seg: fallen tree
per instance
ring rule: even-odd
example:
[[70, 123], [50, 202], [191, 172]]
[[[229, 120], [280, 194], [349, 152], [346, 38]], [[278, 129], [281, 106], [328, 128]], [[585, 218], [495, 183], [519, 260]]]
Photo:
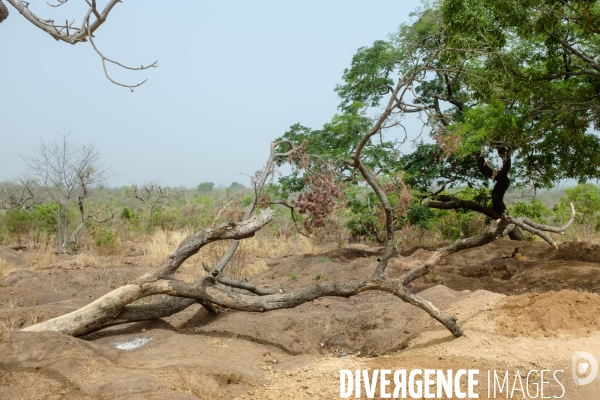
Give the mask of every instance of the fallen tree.
[[[375, 138], [391, 128], [402, 126], [402, 119], [406, 113], [437, 112], [435, 104], [425, 104], [413, 95], [415, 84], [426, 80], [429, 72], [440, 67], [437, 62], [442, 54], [455, 51], [441, 42], [429, 47], [407, 41], [400, 68], [400, 77], [395, 83], [385, 78], [384, 86], [375, 88], [379, 97], [389, 93], [389, 99], [378, 117], [371, 119], [357, 114], [355, 107], [350, 107], [344, 116], [337, 118], [344, 123], [335, 126], [344, 136], [330, 143], [334, 150], [325, 155], [310, 154], [310, 148], [303, 138], [290, 136], [272, 144], [268, 163], [254, 181], [254, 199], [246, 209], [241, 221], [223, 224], [190, 235], [153, 270], [81, 308], [65, 315], [28, 327], [25, 331], [56, 331], [76, 336], [110, 325], [167, 317], [195, 303], [199, 303], [212, 312], [216, 312], [215, 306], [245, 311], [262, 312], [295, 307], [325, 296], [350, 297], [369, 290], [385, 291], [422, 309], [443, 325], [456, 337], [462, 336], [463, 331], [456, 318], [440, 310], [436, 306], [410, 291], [409, 285], [419, 278], [428, 274], [441, 260], [457, 251], [482, 246], [509, 234], [519, 228], [539, 236], [556, 248], [556, 243], [547, 232], [562, 233], [574, 222], [575, 210], [571, 204], [571, 218], [564, 227], [554, 227], [538, 224], [527, 218], [512, 218], [504, 208], [493, 215], [493, 222], [487, 230], [480, 235], [459, 240], [435, 251], [427, 261], [398, 278], [392, 279], [385, 274], [388, 263], [395, 251], [395, 220], [399, 215], [399, 208], [391, 205], [390, 196], [403, 197], [410, 189], [402, 180], [402, 176], [384, 168], [377, 168], [378, 153]], [[301, 211], [311, 214], [307, 219], [319, 224], [332, 209], [333, 199], [341, 193], [339, 187], [349, 180], [361, 179], [373, 190], [383, 210], [382, 218], [385, 222], [384, 252], [372, 274], [365, 279], [337, 282], [321, 281], [286, 293], [279, 287], [257, 287], [250, 282], [237, 280], [227, 276], [227, 266], [242, 239], [250, 237], [273, 219], [273, 213], [269, 206], [273, 204], [291, 205], [261, 197], [262, 189], [277, 164], [283, 160], [304, 169], [303, 192], [296, 204]], [[216, 266], [206, 267], [207, 275], [193, 282], [186, 282], [175, 278], [175, 273], [182, 264], [207, 244], [219, 240], [233, 240], [230, 246]], [[157, 304], [131, 305], [135, 300], [154, 295], [166, 295]], [[259, 213], [253, 216], [256, 208], [262, 208]], [[496, 175], [502, 171], [491, 171]]]
[[[70, 313], [23, 329], [25, 331], [54, 331], [76, 336], [110, 325], [167, 317], [197, 302], [215, 313], [214, 305], [243, 311], [264, 312], [286, 308], [292, 308], [324, 296], [350, 297], [369, 290], [378, 290], [390, 293], [405, 301], [422, 309], [442, 324], [457, 338], [464, 334], [455, 317], [445, 313], [426, 300], [410, 291], [408, 285], [431, 271], [433, 267], [446, 257], [458, 251], [484, 245], [507, 235], [517, 226], [541, 237], [553, 246], [558, 246], [546, 232], [563, 233], [572, 223], [576, 214], [571, 204], [571, 218], [565, 226], [559, 228], [537, 224], [527, 218], [512, 218], [506, 211], [481, 235], [459, 240], [435, 251], [427, 261], [396, 279], [385, 277], [385, 271], [389, 260], [394, 253], [394, 214], [386, 192], [370, 168], [363, 163], [362, 154], [372, 137], [380, 133], [394, 113], [405, 108], [402, 91], [419, 71], [417, 67], [412, 76], [404, 75], [398, 80], [385, 109], [369, 130], [363, 135], [350, 160], [344, 160], [347, 165], [357, 170], [377, 195], [385, 212], [386, 232], [384, 252], [373, 274], [368, 278], [344, 282], [320, 282], [286, 293], [278, 287], [260, 288], [248, 282], [236, 280], [226, 276], [225, 268], [238, 246], [239, 240], [250, 237], [273, 219], [273, 211], [267, 207], [251, 217], [257, 206], [261, 191], [267, 179], [273, 172], [276, 159], [299, 157], [303, 147], [287, 140], [273, 143], [269, 160], [256, 182], [254, 201], [247, 207], [243, 221], [231, 222], [197, 232], [189, 236], [154, 269], [128, 284], [118, 288], [87, 305]], [[209, 274], [192, 283], [175, 279], [174, 274], [187, 259], [197, 253], [204, 245], [219, 240], [233, 240], [232, 244], [219, 263], [213, 268], [206, 268]], [[131, 305], [135, 300], [154, 295], [168, 295], [157, 304]], [[276, 152], [286, 145], [289, 151]]]

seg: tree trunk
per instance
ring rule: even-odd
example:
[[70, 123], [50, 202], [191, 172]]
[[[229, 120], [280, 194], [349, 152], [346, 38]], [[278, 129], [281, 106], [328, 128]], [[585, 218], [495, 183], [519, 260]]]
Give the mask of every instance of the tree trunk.
[[[508, 149], [504, 148], [499, 148], [498, 153], [504, 161], [501, 169], [497, 170], [493, 170], [488, 164], [484, 157], [480, 153], [473, 154], [477, 162], [478, 167], [481, 174], [495, 182], [491, 195], [492, 206], [490, 207], [471, 201], [458, 199], [457, 197], [449, 195], [438, 195], [434, 197], [437, 200], [431, 200], [427, 199], [423, 202], [423, 206], [440, 209], [465, 209], [481, 213], [494, 220], [498, 220], [507, 210], [504, 200], [504, 197], [510, 185], [510, 180], [508, 176], [511, 168], [511, 158], [508, 154]], [[508, 234], [510, 239], [520, 241], [524, 240], [524, 235], [519, 227], [515, 226]]]

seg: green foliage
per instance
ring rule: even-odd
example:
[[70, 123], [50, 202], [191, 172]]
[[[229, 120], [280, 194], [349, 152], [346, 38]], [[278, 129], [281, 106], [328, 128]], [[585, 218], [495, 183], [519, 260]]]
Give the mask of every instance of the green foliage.
[[243, 191], [247, 189], [243, 184], [236, 182], [232, 182], [232, 183], [226, 190], [230, 192], [238, 192]]
[[352, 59], [350, 68], [345, 69], [343, 76], [344, 84], [336, 86], [336, 91], [343, 101], [342, 102], [341, 108], [345, 110], [356, 108], [357, 105], [366, 104], [373, 106], [378, 105], [384, 95], [388, 93], [388, 88], [394, 85], [391, 75], [398, 61], [398, 53], [396, 48], [390, 43], [382, 40], [378, 40], [370, 47], [363, 47], [359, 49]]
[[206, 193], [211, 192], [214, 188], [214, 183], [210, 182], [201, 182], [197, 187], [197, 191], [201, 193]]
[[8, 236], [19, 243], [21, 243], [22, 237], [35, 225], [35, 218], [31, 213], [21, 208], [13, 208], [0, 215], [0, 224], [5, 228], [3, 229]]
[[135, 213], [128, 207], [123, 207], [121, 210], [120, 214], [120, 218], [124, 220], [130, 220], [136, 217]]
[[118, 243], [117, 241], [117, 237], [114, 231], [107, 227], [99, 226], [95, 231], [94, 238], [94, 242], [97, 247], [105, 249], [115, 249]]
[[289, 274], [288, 272], [288, 275], [291, 281], [292, 280], [296, 280], [298, 279], [298, 275], [295, 273], [290, 272]]
[[485, 228], [488, 221], [484, 216], [475, 212], [466, 210], [452, 213], [448, 212], [441, 212], [437, 222], [438, 228], [445, 239], [456, 240], [461, 238], [470, 237], [482, 233]]
[[416, 202], [410, 205], [409, 211], [406, 219], [410, 224], [412, 226], [417, 226], [423, 229], [429, 230], [433, 229], [433, 223], [438, 216], [439, 213], [431, 209], [420, 204]]
[[517, 0], [445, 0], [440, 3], [442, 19], [448, 41], [455, 47], [471, 48], [469, 53], [453, 52], [467, 58], [467, 74], [478, 79], [465, 79], [471, 99], [467, 110], [450, 130], [461, 139], [461, 149], [467, 153], [501, 141], [515, 150], [513, 164], [519, 181], [538, 188], [548, 188], [558, 181], [568, 178], [575, 179], [582, 183], [599, 175], [600, 155], [600, 140], [590, 128], [598, 128], [600, 120], [600, 83], [596, 61], [600, 55], [598, 32], [599, 2], [590, 0], [557, 2], [552, 0], [533, 0], [525, 2]]
[[553, 212], [547, 208], [542, 202], [534, 198], [529, 204], [520, 201], [515, 203], [510, 209], [510, 214], [515, 217], [519, 217], [523, 216], [527, 217], [531, 219], [535, 222], [539, 224], [547, 224], [548, 222], [546, 217], [552, 216]]
[[569, 188], [565, 190], [566, 196], [561, 198], [559, 204], [556, 205], [554, 211], [560, 216], [562, 221], [568, 219], [569, 212], [569, 203], [573, 202], [576, 212], [576, 220], [579, 224], [588, 225], [596, 225], [596, 217], [600, 209], [600, 188], [597, 186], [590, 183], [580, 184], [573, 188]]
[[[299, 124], [294, 125], [278, 140], [287, 139], [299, 145], [306, 144], [305, 153], [317, 156], [309, 159], [306, 168], [308, 172], [321, 170], [323, 160], [333, 163], [340, 172], [340, 178], [351, 183], [356, 183], [355, 171], [346, 165], [343, 160], [349, 159], [357, 147], [361, 139], [371, 126], [372, 120], [362, 111], [355, 109], [333, 116], [331, 122], [324, 124], [322, 128], [314, 130]], [[398, 152], [393, 141], [380, 140], [368, 142], [363, 151], [363, 163], [379, 173], [390, 174], [399, 170], [399, 161]], [[298, 172], [294, 172], [289, 176], [279, 179], [284, 196], [289, 196], [289, 193], [302, 191], [306, 186], [305, 176]], [[300, 166], [301, 160], [295, 160], [296, 166]]]
[[441, 146], [437, 144], [421, 144], [416, 146], [414, 151], [401, 157], [400, 161], [401, 169], [405, 171], [404, 178], [405, 182], [415, 189], [425, 191], [431, 188], [438, 187], [448, 181], [453, 182], [446, 186], [449, 189], [460, 183], [470, 186], [474, 186], [481, 183], [481, 176], [479, 172], [474, 158], [470, 156], [460, 157], [456, 155], [446, 157]]
[[170, 207], [165, 209], [161, 208], [154, 211], [151, 215], [149, 221], [149, 225], [151, 230], [158, 228], [165, 230], [173, 230], [177, 227], [182, 226], [182, 221], [183, 217], [182, 212], [180, 209]]
[[249, 195], [244, 195], [241, 200], [241, 206], [245, 207], [249, 205], [253, 200], [254, 198], [254, 194], [247, 194]]
[[[490, 207], [492, 204], [491, 190], [487, 186], [483, 185], [478, 187], [469, 187], [469, 186], [460, 188], [452, 194], [457, 196], [464, 200], [471, 201], [484, 206]], [[467, 212], [470, 210], [459, 209], [458, 212]]]
[[127, 223], [128, 228], [131, 230], [136, 231], [140, 229], [140, 215], [133, 212], [132, 208], [126, 207], [121, 208], [120, 216], [121, 220]]
[[[36, 226], [43, 232], [47, 234], [56, 233], [58, 228], [58, 205], [53, 202], [48, 202], [35, 206], [33, 212], [33, 217], [36, 222]], [[72, 221], [76, 220], [76, 215], [72, 208], [69, 211], [69, 219]], [[61, 217], [64, 221], [66, 215], [64, 208], [61, 208]]]
[[34, 211], [34, 218], [38, 221], [40, 225], [40, 229], [47, 233], [55, 233], [57, 230], [57, 218], [58, 208], [56, 204], [52, 203], [46, 203], [39, 205], [35, 206]]

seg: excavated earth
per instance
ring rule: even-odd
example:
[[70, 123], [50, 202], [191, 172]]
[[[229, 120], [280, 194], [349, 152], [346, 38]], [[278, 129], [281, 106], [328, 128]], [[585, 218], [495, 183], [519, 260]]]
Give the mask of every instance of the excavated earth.
[[[340, 369], [479, 369], [483, 380], [489, 371], [563, 370], [564, 399], [600, 399], [600, 377], [587, 386], [576, 386], [571, 379], [571, 358], [576, 351], [586, 351], [600, 360], [600, 246], [584, 243], [563, 243], [556, 251], [543, 242], [522, 242], [518, 244], [525, 261], [510, 258], [516, 243], [503, 239], [479, 248], [462, 251], [445, 259], [431, 274], [412, 284], [410, 289], [457, 318], [466, 334], [458, 340], [422, 311], [382, 291], [365, 292], [350, 298], [325, 297], [292, 309], [256, 314], [223, 309], [215, 316], [197, 304], [169, 318], [106, 328], [79, 338], [53, 333], [19, 332], [21, 328], [71, 311], [84, 305], [150, 269], [141, 256], [121, 258], [110, 267], [78, 267], [65, 255], [55, 264], [31, 270], [21, 268], [0, 280], [0, 399], [195, 399], [199, 398], [282, 399], [340, 398]], [[334, 281], [360, 278], [370, 275], [377, 264], [378, 249], [357, 245], [317, 255], [290, 256], [278, 259], [264, 259], [269, 270], [251, 279], [259, 286], [292, 290], [321, 280]], [[396, 278], [428, 258], [434, 247], [417, 247], [400, 252], [391, 260], [386, 275]], [[17, 251], [0, 247], [0, 256], [15, 265], [25, 265], [26, 250]], [[561, 396], [561, 386], [549, 385], [544, 395]], [[488, 398], [483, 385], [479, 398]], [[513, 398], [523, 398], [518, 391]]]

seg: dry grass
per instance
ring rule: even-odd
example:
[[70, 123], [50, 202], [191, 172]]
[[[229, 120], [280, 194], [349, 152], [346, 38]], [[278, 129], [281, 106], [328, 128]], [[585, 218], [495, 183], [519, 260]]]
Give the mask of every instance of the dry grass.
[[15, 265], [7, 261], [0, 257], [0, 279], [6, 276], [12, 272], [17, 271], [18, 267]]
[[53, 240], [49, 239], [49, 240], [43, 243], [38, 244], [35, 251], [28, 251], [25, 256], [28, 264], [32, 269], [43, 268], [52, 265], [56, 263], [57, 258], [54, 245]]
[[11, 319], [7, 318], [9, 317], [3, 317], [5, 318], [0, 318], [0, 332], [4, 332], [11, 331], [18, 329], [20, 327], [17, 320]]
[[98, 268], [102, 267], [102, 263], [99, 254], [94, 253], [83, 252], [85, 253], [79, 253], [74, 256], [71, 265], [80, 268]]
[[[240, 279], [244, 277], [250, 277], [265, 272], [268, 268], [263, 258], [276, 258], [288, 255], [311, 253], [315, 250], [310, 240], [300, 235], [279, 236], [259, 231], [254, 237], [242, 240], [239, 248], [227, 267], [229, 276]], [[217, 241], [204, 246], [198, 253], [186, 261], [178, 271], [178, 278], [186, 280], [196, 280], [206, 274], [204, 266], [210, 267], [216, 265], [230, 245], [230, 241]], [[144, 246], [145, 258], [150, 264], [157, 264], [166, 258], [191, 232], [181, 231], [169, 232], [157, 231]]]

